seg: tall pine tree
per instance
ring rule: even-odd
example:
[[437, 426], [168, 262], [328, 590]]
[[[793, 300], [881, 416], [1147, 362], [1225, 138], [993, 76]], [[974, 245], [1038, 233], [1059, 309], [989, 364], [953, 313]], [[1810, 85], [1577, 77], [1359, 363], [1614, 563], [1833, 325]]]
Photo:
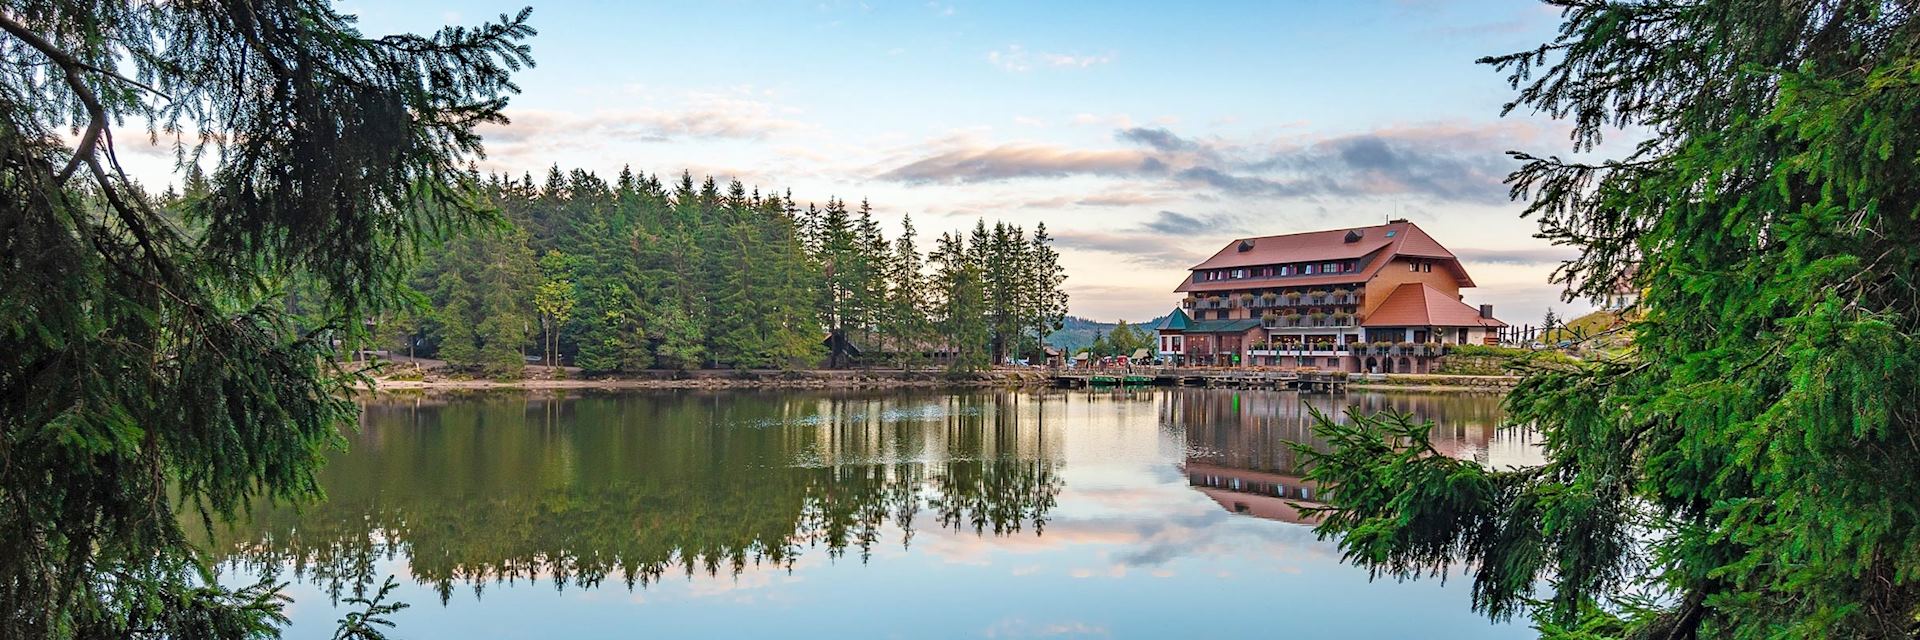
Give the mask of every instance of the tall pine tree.
[[1391, 576], [1428, 575], [1468, 568], [1476, 607], [1496, 618], [1529, 612], [1545, 636], [1575, 638], [1913, 638], [1920, 607], [1920, 403], [1920, 149], [1920, 21], [1911, 2], [1608, 2], [1555, 0], [1564, 17], [1558, 38], [1534, 50], [1484, 60], [1508, 72], [1518, 95], [1512, 105], [1571, 120], [1575, 152], [1598, 151], [1602, 134], [1624, 126], [1646, 135], [1621, 157], [1585, 162], [1515, 153], [1524, 164], [1509, 180], [1547, 239], [1581, 249], [1555, 276], [1576, 296], [1599, 298], [1624, 279], [1644, 290], [1628, 351], [1591, 360], [1537, 364], [1508, 400], [1511, 421], [1540, 429], [1546, 463], [1520, 469], [1488, 469], [1433, 453], [1425, 425], [1395, 414], [1318, 425], [1334, 447], [1302, 450], [1329, 506], [1317, 530], [1337, 537], [1348, 558]]

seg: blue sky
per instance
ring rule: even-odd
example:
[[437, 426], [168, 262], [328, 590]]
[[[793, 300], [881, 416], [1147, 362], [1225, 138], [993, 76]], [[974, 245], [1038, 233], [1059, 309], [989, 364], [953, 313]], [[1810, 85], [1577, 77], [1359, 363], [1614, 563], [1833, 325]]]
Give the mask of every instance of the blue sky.
[[[622, 166], [674, 175], [684, 169], [792, 191], [803, 200], [868, 197], [891, 229], [907, 213], [925, 235], [970, 226], [975, 218], [1046, 224], [1059, 239], [1076, 316], [1143, 320], [1172, 308], [1183, 269], [1235, 238], [1376, 223], [1397, 212], [1423, 226], [1465, 259], [1480, 288], [1468, 292], [1469, 303], [1493, 303], [1508, 322], [1536, 323], [1549, 304], [1563, 314], [1586, 306], [1561, 303], [1546, 279], [1561, 251], [1540, 242], [1498, 182], [1511, 167], [1504, 149], [1565, 153], [1564, 127], [1532, 114], [1498, 115], [1511, 92], [1494, 69], [1472, 63], [1479, 56], [1527, 49], [1552, 37], [1558, 14], [1531, 2], [1381, 2], [1229, 4], [869, 2], [534, 3], [536, 68], [525, 72], [506, 127], [489, 129], [486, 169], [541, 173], [551, 163], [612, 173]], [[352, 1], [341, 4], [369, 34], [431, 30], [448, 23], [473, 23], [519, 9], [521, 2]]]

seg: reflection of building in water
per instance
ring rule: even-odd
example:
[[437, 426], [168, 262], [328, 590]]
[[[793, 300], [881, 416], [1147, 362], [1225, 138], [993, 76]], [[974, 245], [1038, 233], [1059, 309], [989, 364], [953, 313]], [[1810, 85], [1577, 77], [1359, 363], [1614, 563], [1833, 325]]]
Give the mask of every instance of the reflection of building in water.
[[1230, 512], [1293, 523], [1309, 522], [1296, 505], [1317, 506], [1314, 500], [1318, 492], [1312, 484], [1297, 476], [1269, 473], [1189, 461], [1184, 467], [1190, 486], [1212, 499]]
[[1431, 443], [1441, 454], [1494, 466], [1536, 464], [1541, 460], [1523, 431], [1499, 429], [1501, 414], [1497, 398], [1479, 395], [1395, 395], [1375, 394], [1315, 395], [1290, 392], [1177, 389], [1168, 391], [1161, 408], [1162, 425], [1185, 427], [1187, 450], [1184, 467], [1190, 485], [1230, 511], [1290, 522], [1302, 522], [1300, 513], [1291, 503], [1311, 503], [1318, 491], [1299, 476], [1299, 461], [1291, 443], [1302, 443], [1321, 451], [1327, 445], [1313, 433], [1315, 411], [1337, 421], [1345, 421], [1350, 411], [1365, 414], [1393, 410], [1434, 422]]

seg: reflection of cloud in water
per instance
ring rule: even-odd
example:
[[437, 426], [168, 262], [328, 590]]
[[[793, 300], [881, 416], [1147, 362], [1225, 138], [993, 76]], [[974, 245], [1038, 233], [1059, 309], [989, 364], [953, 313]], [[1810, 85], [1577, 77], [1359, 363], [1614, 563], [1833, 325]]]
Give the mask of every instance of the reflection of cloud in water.
[[[1074, 577], [1123, 576], [1127, 568], [1155, 568], [1154, 575], [1164, 577], [1173, 575], [1165, 566], [1185, 558], [1252, 554], [1287, 572], [1299, 571], [1292, 561], [1304, 558], [1331, 559], [1330, 544], [1317, 540], [1309, 527], [1250, 520], [1227, 513], [1205, 498], [1182, 485], [1133, 497], [1119, 497], [1129, 492], [1109, 490], [1089, 492], [1111, 502], [1168, 506], [1152, 510], [1124, 509], [1130, 514], [1081, 518], [1056, 518], [1048, 524], [1044, 535], [989, 537], [946, 531], [917, 534], [916, 549], [956, 565], [989, 566], [999, 556], [1034, 556], [1076, 548], [1097, 548], [1096, 556], [1112, 562], [1107, 570], [1076, 569]], [[1041, 572], [1035, 565], [1022, 565], [1015, 576]], [[1083, 497], [1080, 491], [1063, 491], [1063, 501], [1073, 501]]]
[[1081, 637], [1108, 637], [1112, 634], [1105, 627], [1078, 621], [1071, 621], [1040, 623], [1031, 622], [1023, 618], [1007, 618], [998, 621], [983, 631], [982, 635], [987, 638]]
[[[300, 575], [321, 591], [367, 566], [393, 565], [391, 572], [445, 598], [459, 588], [521, 591], [532, 582], [621, 612], [643, 604], [656, 616], [694, 600], [710, 610], [743, 612], [852, 586], [854, 594], [879, 596], [900, 570], [919, 571], [928, 564], [962, 565], [941, 577], [990, 590], [1082, 576], [1087, 592], [1118, 588], [1151, 599], [1178, 595], [1152, 591], [1221, 574], [1255, 577], [1340, 571], [1332, 542], [1317, 540], [1307, 527], [1240, 516], [1191, 486], [1187, 471], [1196, 459], [1231, 469], [1287, 470], [1292, 457], [1282, 441], [1305, 432], [1300, 401], [1291, 394], [1152, 389], [1122, 402], [1102, 395], [974, 392], [862, 396], [810, 394], [616, 394], [558, 401], [497, 397], [476, 401], [370, 404], [353, 448], [321, 472], [329, 500], [300, 512], [261, 506], [246, 521], [201, 543], [245, 574], [270, 566]], [[1473, 403], [1423, 399], [1411, 407], [1465, 426], [1444, 436], [1475, 458], [1512, 459], [1531, 446], [1524, 436], [1487, 435], [1487, 412]], [[1103, 627], [1035, 616], [985, 625], [1004, 613], [987, 607], [960, 627], [1003, 637], [1104, 635]], [[867, 561], [889, 567], [863, 576]], [[313, 612], [313, 625], [333, 619]]]

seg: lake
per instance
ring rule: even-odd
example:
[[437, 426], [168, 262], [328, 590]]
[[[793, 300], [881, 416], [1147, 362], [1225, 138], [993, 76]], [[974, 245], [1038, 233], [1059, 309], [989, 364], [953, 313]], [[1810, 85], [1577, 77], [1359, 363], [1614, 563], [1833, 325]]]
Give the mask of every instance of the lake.
[[362, 429], [319, 475], [328, 500], [299, 510], [262, 507], [242, 523], [195, 536], [221, 563], [224, 582], [239, 583], [267, 573], [291, 583], [288, 638], [327, 638], [344, 610], [334, 606], [358, 582], [397, 576], [399, 638], [746, 637], [1532, 637], [1525, 624], [1494, 625], [1469, 610], [1469, 579], [1369, 582], [1366, 570], [1341, 564], [1334, 542], [1317, 540], [1292, 505], [1314, 496], [1299, 480], [1290, 441], [1311, 441], [1309, 406], [1340, 417], [1346, 406], [1407, 411], [1437, 422], [1434, 443], [1446, 454], [1498, 466], [1539, 462], [1530, 433], [1498, 428], [1497, 396], [1359, 392], [1333, 396], [1268, 391], [1147, 389], [1131, 391], [656, 392], [384, 396], [366, 403]]

